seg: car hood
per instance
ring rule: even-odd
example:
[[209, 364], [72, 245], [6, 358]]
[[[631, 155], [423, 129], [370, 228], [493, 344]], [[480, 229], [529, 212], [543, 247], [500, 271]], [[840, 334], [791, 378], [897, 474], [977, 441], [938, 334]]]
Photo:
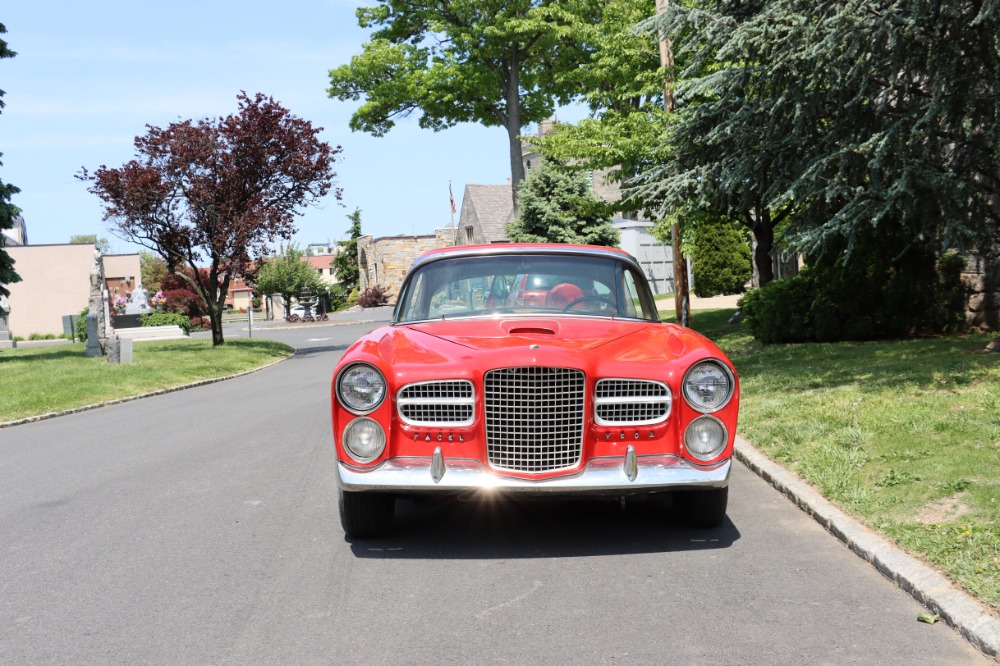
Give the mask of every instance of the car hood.
[[[388, 326], [372, 331], [347, 352], [342, 362], [379, 358], [401, 379], [411, 381], [420, 376], [451, 375], [458, 369], [471, 372], [476, 368], [502, 367], [521, 364], [532, 365], [541, 363], [566, 367], [602, 367], [607, 370], [676, 361], [690, 363], [697, 359], [722, 354], [712, 342], [691, 330], [670, 324], [631, 320], [617, 320], [582, 317], [556, 318], [510, 318], [450, 320]], [[636, 369], [626, 376], [636, 376]]]
[[430, 322], [408, 325], [407, 328], [471, 349], [482, 350], [496, 350], [524, 348], [536, 344], [544, 344], [548, 347], [558, 347], [586, 351], [634, 334], [650, 324], [643, 322], [585, 318], [505, 319], [495, 319]]

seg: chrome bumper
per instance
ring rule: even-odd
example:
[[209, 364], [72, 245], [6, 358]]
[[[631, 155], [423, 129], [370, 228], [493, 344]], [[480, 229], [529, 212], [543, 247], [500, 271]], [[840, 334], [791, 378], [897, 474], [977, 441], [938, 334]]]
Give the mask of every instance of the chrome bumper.
[[339, 482], [342, 489], [350, 491], [433, 492], [462, 492], [476, 490], [524, 493], [621, 494], [704, 488], [719, 488], [728, 486], [732, 465], [731, 458], [711, 466], [695, 466], [682, 458], [670, 455], [636, 456], [632, 450], [624, 457], [599, 458], [591, 461], [583, 471], [570, 475], [538, 480], [511, 477], [487, 468], [477, 460], [442, 458], [438, 449], [433, 457], [412, 457], [391, 459], [372, 469], [362, 470], [338, 462]]

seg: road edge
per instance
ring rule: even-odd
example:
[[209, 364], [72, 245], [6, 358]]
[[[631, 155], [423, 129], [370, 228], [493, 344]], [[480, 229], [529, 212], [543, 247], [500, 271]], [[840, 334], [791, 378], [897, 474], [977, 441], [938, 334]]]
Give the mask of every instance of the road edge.
[[893, 544], [836, 507], [795, 474], [772, 461], [742, 437], [737, 436], [734, 451], [735, 457], [761, 478], [787, 497], [857, 555], [872, 565], [878, 571], [952, 626], [971, 644], [986, 655], [995, 659], [1000, 656], [1000, 621], [993, 617], [982, 603], [967, 593], [959, 589], [943, 575]]
[[83, 406], [71, 409], [28, 417], [14, 421], [0, 422], [0, 430], [10, 427], [27, 424], [96, 409], [125, 403], [149, 397], [157, 396], [237, 378], [258, 372], [295, 357], [297, 349], [287, 356], [258, 367], [235, 374], [211, 378], [141, 394]]

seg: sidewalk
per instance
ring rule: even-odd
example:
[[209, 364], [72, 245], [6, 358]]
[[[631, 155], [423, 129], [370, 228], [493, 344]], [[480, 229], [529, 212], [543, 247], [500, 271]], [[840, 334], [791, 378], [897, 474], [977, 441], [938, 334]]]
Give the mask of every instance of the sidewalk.
[[[724, 295], [706, 298], [702, 298], [692, 295], [691, 298], [691, 311], [715, 309], [738, 308], [737, 303], [744, 294], [733, 294], [731, 295]], [[673, 314], [675, 302], [672, 297], [668, 299], [656, 301], [658, 310], [662, 314]]]

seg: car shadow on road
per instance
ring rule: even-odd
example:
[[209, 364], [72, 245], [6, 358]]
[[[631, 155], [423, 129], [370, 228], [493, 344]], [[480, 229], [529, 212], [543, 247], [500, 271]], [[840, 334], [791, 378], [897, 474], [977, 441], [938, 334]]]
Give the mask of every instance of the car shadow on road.
[[728, 548], [741, 537], [739, 531], [727, 516], [722, 526], [712, 529], [694, 529], [685, 526], [673, 509], [669, 497], [639, 501], [628, 501], [623, 510], [618, 500], [596, 499], [566, 501], [507, 498], [496, 502], [445, 500], [423, 501], [397, 500], [394, 526], [390, 535], [379, 539], [347, 540], [355, 557], [383, 559], [501, 559], [583, 557]]

